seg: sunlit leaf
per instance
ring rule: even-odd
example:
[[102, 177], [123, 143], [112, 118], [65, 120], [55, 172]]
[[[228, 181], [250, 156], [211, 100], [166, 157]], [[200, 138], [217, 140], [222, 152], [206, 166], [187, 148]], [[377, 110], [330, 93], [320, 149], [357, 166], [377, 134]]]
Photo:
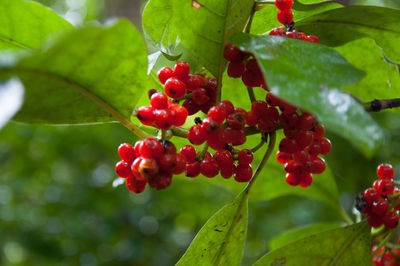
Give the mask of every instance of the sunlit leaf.
[[0, 129], [10, 120], [19, 109], [21, 107], [23, 100], [24, 89], [22, 83], [16, 79], [12, 79], [7, 81], [0, 81]]

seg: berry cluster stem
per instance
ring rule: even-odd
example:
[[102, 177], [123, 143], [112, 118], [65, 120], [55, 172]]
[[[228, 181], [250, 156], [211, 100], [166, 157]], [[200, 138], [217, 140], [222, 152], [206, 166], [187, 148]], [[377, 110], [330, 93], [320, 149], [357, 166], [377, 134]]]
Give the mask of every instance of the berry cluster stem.
[[247, 87], [248, 94], [251, 102], [252, 104], [255, 100], [256, 102], [256, 100], [253, 88], [251, 87]]
[[371, 112], [377, 112], [382, 110], [389, 109], [393, 108], [400, 107], [400, 98], [396, 98], [394, 99], [378, 100], [376, 99], [370, 102], [364, 103], [364, 107], [366, 111]]
[[268, 135], [264, 134], [262, 134], [261, 140], [259, 144], [258, 144], [253, 148], [250, 150], [254, 153], [258, 150], [266, 143]]

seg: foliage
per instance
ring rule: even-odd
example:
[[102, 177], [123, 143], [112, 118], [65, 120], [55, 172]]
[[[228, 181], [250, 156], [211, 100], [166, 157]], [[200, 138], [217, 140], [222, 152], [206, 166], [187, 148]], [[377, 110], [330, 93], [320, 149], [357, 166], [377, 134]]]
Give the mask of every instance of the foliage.
[[[35, 2], [19, 0], [0, 0], [0, 112], [0, 128], [12, 118], [14, 122], [65, 125], [92, 124], [86, 127], [59, 127], [15, 125], [11, 123], [0, 132], [0, 166], [4, 170], [0, 177], [0, 204], [5, 206], [0, 213], [0, 232], [6, 234], [3, 251], [10, 263], [21, 263], [27, 256], [20, 250], [28, 250], [35, 263], [50, 265], [67, 255], [66, 263], [90, 265], [94, 262], [104, 263], [158, 265], [175, 263], [183, 265], [238, 265], [242, 264], [269, 265], [320, 265], [329, 261], [333, 265], [367, 265], [370, 261], [370, 230], [365, 222], [353, 223], [347, 212], [355, 195], [365, 187], [378, 160], [397, 156], [399, 142], [398, 111], [372, 115], [364, 109], [374, 98], [396, 98], [399, 85], [399, 7], [395, 1], [349, 1], [344, 7], [341, 1], [320, 2], [312, 0], [294, 2], [296, 29], [321, 37], [321, 45], [263, 34], [277, 25], [274, 1], [229, 0], [213, 1], [149, 0], [143, 10], [143, 34], [125, 18], [102, 24], [98, 22], [85, 23], [76, 27], [47, 7]], [[324, 124], [333, 143], [332, 153], [326, 157], [330, 167], [308, 188], [289, 187], [285, 182], [283, 169], [272, 157], [261, 171], [256, 183], [245, 187], [230, 180], [219, 181], [217, 187], [208, 181], [188, 180], [183, 175], [175, 180], [173, 187], [161, 192], [146, 191], [144, 195], [128, 195], [121, 187], [110, 189], [114, 173], [110, 166], [116, 159], [115, 146], [119, 143], [148, 136], [154, 130], [137, 125], [132, 113], [136, 105], [143, 102], [148, 89], [160, 85], [153, 79], [162, 65], [172, 66], [178, 59], [193, 62], [192, 69], [206, 71], [218, 79], [217, 98], [229, 99], [238, 106], [249, 109], [246, 87], [225, 75], [226, 61], [223, 56], [224, 47], [229, 42], [255, 55], [271, 91], [278, 96], [311, 112]], [[205, 223], [184, 254], [184, 250], [200, 225], [230, 198], [234, 199], [222, 208]], [[311, 223], [316, 224], [278, 237], [284, 230]], [[262, 151], [255, 155], [254, 164], [264, 162]], [[288, 219], [287, 209], [305, 220]], [[132, 132], [124, 131], [120, 125], [111, 124], [93, 125], [108, 122], [119, 122]], [[255, 88], [255, 97], [262, 98], [266, 94], [259, 88]], [[259, 140], [250, 136], [247, 145], [256, 145]], [[280, 224], [273, 215], [292, 221]], [[266, 242], [274, 237], [267, 254]], [[337, 224], [341, 218], [350, 225]], [[306, 204], [317, 206], [315, 213]], [[392, 161], [396, 167], [399, 161], [393, 157]], [[95, 245], [103, 239], [107, 239], [106, 243]], [[88, 247], [96, 245], [97, 251]], [[22, 231], [26, 236], [20, 239]]]

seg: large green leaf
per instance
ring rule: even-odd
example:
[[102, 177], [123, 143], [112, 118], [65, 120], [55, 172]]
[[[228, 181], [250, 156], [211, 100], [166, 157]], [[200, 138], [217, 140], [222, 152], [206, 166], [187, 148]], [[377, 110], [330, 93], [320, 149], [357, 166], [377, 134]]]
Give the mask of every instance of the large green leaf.
[[16, 79], [10, 79], [12, 80], [4, 81], [0, 80], [0, 129], [10, 120], [19, 109], [22, 106], [24, 90], [22, 83]]
[[38, 48], [44, 40], [50, 36], [63, 30], [72, 28], [72, 26], [64, 19], [48, 8], [35, 2], [19, 0], [0, 0], [0, 50], [6, 49], [10, 50], [30, 48]]
[[68, 33], [47, 49], [22, 60], [13, 68], [2, 69], [0, 73], [19, 76], [26, 89], [25, 104], [15, 118], [17, 121], [54, 124], [73, 124], [114, 121], [129, 118], [137, 100], [146, 89], [146, 51], [144, 43], [138, 31], [127, 20], [122, 20], [110, 27], [86, 27]]
[[323, 45], [319, 45], [291, 39], [273, 36], [255, 36], [243, 34], [237, 34], [232, 38], [232, 42], [244, 50], [252, 52], [257, 59], [265, 76], [270, 89], [274, 94], [314, 113], [320, 121], [329, 129], [352, 141], [356, 147], [369, 154], [380, 146], [383, 135], [382, 130], [358, 102], [349, 95], [341, 92], [337, 89], [356, 83], [363, 77], [364, 73], [350, 65], [339, 53]]
[[340, 227], [340, 225], [339, 224], [331, 223], [316, 223], [311, 225], [299, 228], [294, 229], [280, 235], [270, 240], [269, 244], [270, 250], [274, 250], [296, 241], [300, 240], [308, 236], [316, 234], [325, 231]]
[[360, 6], [350, 6], [343, 8], [335, 9], [306, 18], [296, 23], [296, 27], [301, 31], [316, 35], [321, 39], [321, 43], [331, 46], [337, 46], [342, 45], [350, 41], [364, 37], [372, 37], [383, 49], [388, 58], [396, 63], [400, 63], [400, 47], [398, 44], [400, 41], [400, 10], [391, 9], [382, 7]]
[[176, 29], [172, 21], [174, 17], [173, 14], [173, 9], [172, 0], [149, 0], [146, 5], [143, 12], [142, 20], [143, 30], [145, 34], [146, 40], [159, 49], [163, 52], [174, 56], [177, 40], [177, 36]]
[[283, 265], [287, 266], [294, 265], [306, 265], [310, 266], [331, 265], [372, 265], [369, 252], [370, 248], [370, 229], [366, 221], [346, 227], [327, 231], [307, 237], [301, 240], [297, 241], [275, 250], [267, 254], [257, 261], [254, 265]]
[[371, 101], [375, 99], [384, 99], [395, 98], [399, 96], [400, 86], [400, 78], [398, 66], [389, 64], [386, 62], [381, 50], [372, 39], [366, 38], [356, 40], [336, 48], [351, 64], [366, 72], [366, 76], [356, 85], [344, 87], [343, 90], [347, 91], [364, 101]]
[[211, 265], [215, 266], [220, 265], [228, 265], [232, 266], [240, 264], [243, 253], [244, 245], [246, 236], [248, 215], [248, 208], [247, 191], [245, 190], [230, 203], [226, 205], [213, 216], [206, 223], [199, 232], [183, 256], [176, 265], [200, 265], [204, 266]]
[[212, 0], [197, 1], [187, 0], [173, 0], [174, 19], [174, 23], [181, 41], [191, 54], [197, 58], [201, 64], [205, 66], [211, 73], [217, 77], [221, 74], [225, 66], [223, 55], [224, 46], [227, 42], [232, 34], [243, 30], [251, 12], [254, 0], [222, 0], [218, 1]]

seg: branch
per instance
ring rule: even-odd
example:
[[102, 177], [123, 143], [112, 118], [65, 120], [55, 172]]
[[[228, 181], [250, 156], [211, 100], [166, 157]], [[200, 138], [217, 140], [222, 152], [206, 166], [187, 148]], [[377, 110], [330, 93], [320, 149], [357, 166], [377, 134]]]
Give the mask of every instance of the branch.
[[377, 112], [385, 109], [389, 109], [393, 108], [400, 107], [400, 98], [395, 98], [397, 99], [378, 100], [376, 99], [370, 102], [366, 103], [363, 104], [366, 111], [371, 112]]

